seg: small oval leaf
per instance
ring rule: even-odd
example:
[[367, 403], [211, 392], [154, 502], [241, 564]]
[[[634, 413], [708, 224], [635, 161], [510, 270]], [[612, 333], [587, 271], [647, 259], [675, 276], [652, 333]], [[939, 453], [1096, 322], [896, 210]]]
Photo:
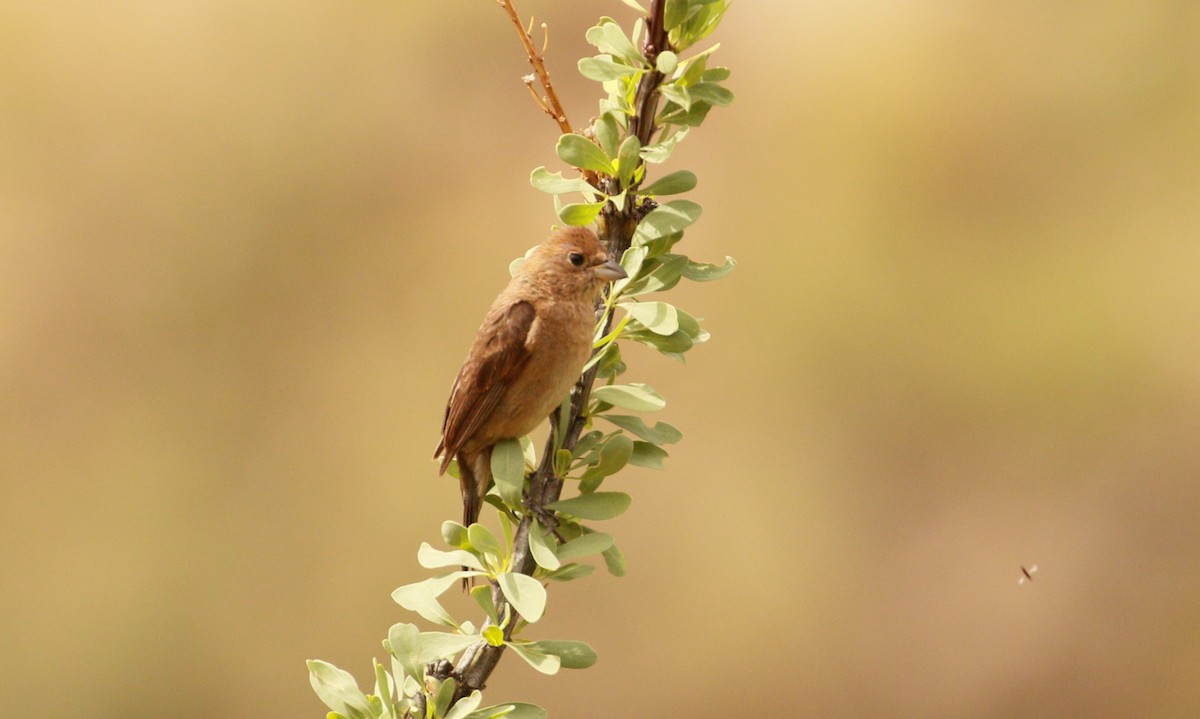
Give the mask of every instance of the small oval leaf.
[[497, 576], [497, 581], [504, 595], [509, 602], [521, 615], [526, 621], [533, 623], [539, 620], [544, 612], [547, 597], [545, 588], [539, 581], [527, 575], [513, 572], [506, 572]]
[[584, 520], [604, 520], [613, 518], [620, 515], [628, 509], [631, 503], [631, 496], [622, 492], [610, 492], [606, 491], [586, 494], [544, 505], [548, 509], [552, 509]]
[[655, 411], [663, 409], [666, 405], [666, 401], [660, 395], [647, 385], [639, 383], [633, 383], [624, 385], [612, 385], [595, 388], [592, 393], [592, 397], [598, 401], [605, 402], [614, 406], [636, 411]]

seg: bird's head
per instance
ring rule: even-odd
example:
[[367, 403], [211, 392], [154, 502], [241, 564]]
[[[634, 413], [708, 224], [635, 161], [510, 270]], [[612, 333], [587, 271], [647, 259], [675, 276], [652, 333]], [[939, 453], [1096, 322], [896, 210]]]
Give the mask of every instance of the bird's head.
[[534, 250], [518, 271], [530, 280], [550, 283], [559, 290], [574, 296], [582, 296], [590, 299], [605, 283], [626, 277], [628, 273], [615, 261], [609, 260], [605, 248], [590, 229], [579, 227], [566, 227], [555, 230], [550, 237]]

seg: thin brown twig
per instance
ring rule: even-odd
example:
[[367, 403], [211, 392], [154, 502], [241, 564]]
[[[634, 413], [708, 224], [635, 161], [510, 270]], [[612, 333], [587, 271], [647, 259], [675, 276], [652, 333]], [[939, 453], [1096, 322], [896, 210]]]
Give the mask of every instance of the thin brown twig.
[[[526, 83], [540, 108], [554, 119], [563, 134], [572, 133], [573, 131], [552, 84], [549, 73], [544, 64], [544, 46], [542, 53], [537, 52], [529, 32], [520, 20], [511, 0], [496, 0], [503, 6], [515, 28], [526, 51], [528, 60], [532, 66], [544, 94], [540, 98], [527, 79]], [[548, 44], [548, 33], [545, 38]]]

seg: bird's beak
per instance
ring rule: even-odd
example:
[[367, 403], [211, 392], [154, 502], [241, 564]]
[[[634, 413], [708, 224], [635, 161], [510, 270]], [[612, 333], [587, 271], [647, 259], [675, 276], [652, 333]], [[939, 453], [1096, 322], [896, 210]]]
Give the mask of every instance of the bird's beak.
[[615, 260], [609, 260], [604, 263], [593, 267], [592, 271], [596, 277], [604, 281], [609, 282], [624, 278], [628, 276], [625, 270]]

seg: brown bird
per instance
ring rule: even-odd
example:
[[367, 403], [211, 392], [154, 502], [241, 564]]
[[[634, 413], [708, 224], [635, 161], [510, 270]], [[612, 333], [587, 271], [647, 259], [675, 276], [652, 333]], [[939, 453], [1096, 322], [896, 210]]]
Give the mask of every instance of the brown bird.
[[558, 228], [524, 260], [509, 283], [493, 303], [454, 382], [445, 412], [442, 435], [433, 458], [441, 458], [439, 475], [445, 472], [452, 458], [457, 457], [463, 505], [463, 524], [467, 526], [477, 521], [483, 498], [491, 482], [491, 458], [493, 446], [502, 439], [523, 437], [558, 407], [578, 378], [592, 351], [595, 320], [594, 301], [603, 284], [628, 276], [618, 263], [608, 258], [605, 249], [591, 230], [579, 227]]

